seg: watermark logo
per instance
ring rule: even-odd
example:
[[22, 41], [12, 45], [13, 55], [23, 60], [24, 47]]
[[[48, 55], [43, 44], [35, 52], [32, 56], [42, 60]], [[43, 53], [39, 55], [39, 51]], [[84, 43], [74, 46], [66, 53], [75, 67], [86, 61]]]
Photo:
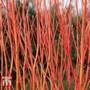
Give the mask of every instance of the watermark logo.
[[3, 87], [7, 87], [10, 88], [11, 87], [11, 83], [12, 77], [4, 76], [2, 78], [2, 85]]

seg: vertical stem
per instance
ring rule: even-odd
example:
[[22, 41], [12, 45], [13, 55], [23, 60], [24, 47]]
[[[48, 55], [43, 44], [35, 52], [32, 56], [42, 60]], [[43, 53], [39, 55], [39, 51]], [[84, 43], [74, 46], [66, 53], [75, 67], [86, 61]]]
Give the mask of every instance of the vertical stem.
[[[3, 61], [2, 48], [2, 12], [1, 14], [2, 10], [1, 8], [2, 6], [1, 0], [0, 1], [0, 6], [1, 4], [0, 9], [0, 45], [1, 51], [0, 49], [1, 55], [1, 78], [2, 78], [3, 72]], [[2, 83], [1, 82], [3, 81], [0, 82], [1, 84], [0, 90], [1, 89], [2, 90]], [[2, 80], [2, 79], [1, 79], [1, 80]]]
[[79, 30], [78, 25], [78, 20], [79, 22], [78, 17], [78, 0], [76, 0], [76, 11], [77, 19], [76, 24], [77, 22], [76, 27], [76, 33], [77, 37], [76, 35], [77, 41], [77, 59], [76, 66], [76, 70], [78, 70], [78, 59], [79, 61], [78, 56], [79, 58], [78, 46], [79, 45], [78, 42], [78, 28]]
[[[61, 69], [60, 67], [61, 75], [61, 80], [63, 76], [63, 41], [61, 39]], [[61, 82], [62, 90], [64, 90], [63, 83], [64, 82]]]
[[83, 82], [82, 83], [83, 77], [83, 68], [84, 56], [83, 58], [84, 54], [84, 41], [83, 43], [84, 37], [83, 38], [84, 34], [85, 26], [85, 22], [86, 10], [86, 6], [87, 2], [86, 4], [87, 0], [82, 0], [83, 2], [83, 6], [82, 19], [82, 24], [81, 37], [81, 55], [80, 68], [80, 89], [78, 90], [82, 90], [82, 86]]
[[25, 66], [24, 64], [23, 71], [23, 90], [25, 90], [25, 75], [24, 77], [25, 73]]
[[14, 34], [15, 46], [15, 61], [16, 73], [16, 90], [18, 90], [19, 86], [19, 75], [18, 72], [19, 74], [19, 69], [18, 56], [18, 50], [17, 37], [17, 33], [16, 22], [15, 15], [14, 10], [15, 12], [14, 4], [14, 0], [12, 0], [12, 16], [13, 26]]
[[88, 59], [90, 63], [90, 17], [89, 19], [89, 58]]

